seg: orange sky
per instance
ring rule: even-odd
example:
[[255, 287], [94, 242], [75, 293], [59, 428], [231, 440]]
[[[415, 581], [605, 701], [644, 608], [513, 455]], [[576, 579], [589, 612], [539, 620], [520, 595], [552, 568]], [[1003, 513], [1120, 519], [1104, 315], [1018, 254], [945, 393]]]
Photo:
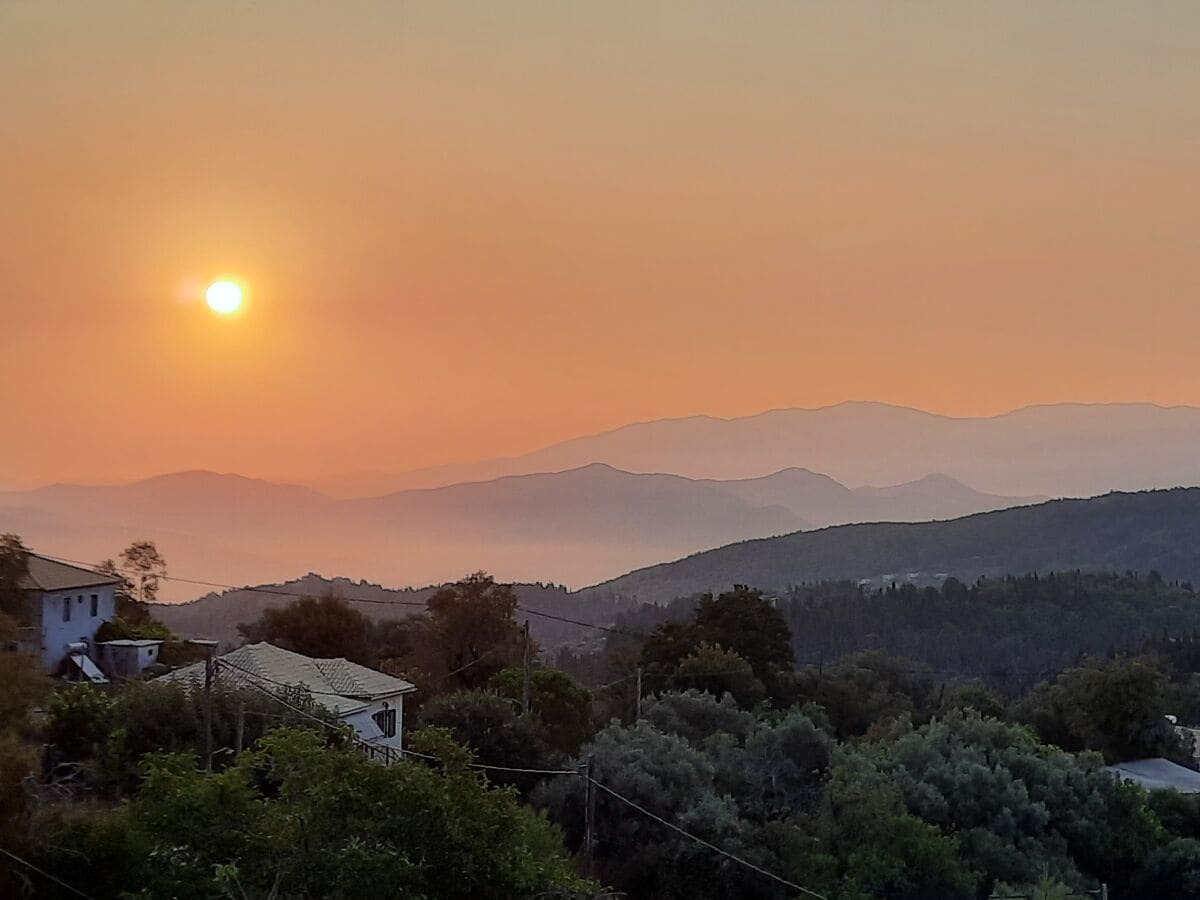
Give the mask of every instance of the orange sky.
[[[1200, 403], [1200, 4], [882, 2], [288, 2], [226, 3], [8, 0], [0, 15], [0, 479], [124, 478], [197, 466], [274, 477], [415, 466], [507, 454], [633, 420], [873, 398], [965, 415], [1060, 399]], [[253, 290], [244, 316], [220, 322], [196, 300], [199, 285], [231, 272]]]

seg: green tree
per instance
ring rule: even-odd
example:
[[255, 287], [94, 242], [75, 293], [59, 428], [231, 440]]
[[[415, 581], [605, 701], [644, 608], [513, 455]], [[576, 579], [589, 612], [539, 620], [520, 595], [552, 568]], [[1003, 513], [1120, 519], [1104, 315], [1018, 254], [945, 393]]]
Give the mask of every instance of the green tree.
[[[29, 839], [30, 794], [26, 784], [38, 773], [39, 757], [37, 727], [32, 713], [49, 693], [52, 683], [42, 672], [35, 655], [0, 652], [0, 848], [23, 854]], [[26, 883], [24, 870], [12, 867], [10, 858], [0, 856], [0, 896], [19, 896]], [[0, 612], [0, 646], [15, 638], [15, 621]]]
[[[787, 700], [784, 689], [790, 682], [783, 676], [794, 668], [791, 633], [784, 618], [771, 602], [762, 597], [760, 592], [739, 584], [734, 590], [714, 597], [709, 593], [699, 598], [691, 622], [668, 621], [657, 626], [644, 641], [641, 653], [641, 665], [650, 675], [676, 675], [686, 659], [701, 653], [704, 646], [719, 647], [744, 661], [772, 699], [782, 702]], [[753, 684], [745, 684], [745, 688], [754, 693]]]
[[[518, 702], [492, 693], [473, 691], [460, 691], [435, 697], [421, 708], [420, 721], [422, 726], [444, 729], [459, 744], [470, 750], [480, 762], [489, 765], [531, 769], [546, 769], [554, 760], [542, 727], [536, 719], [519, 716]], [[519, 773], [491, 772], [488, 777], [497, 784], [514, 785], [525, 791], [531, 789], [539, 778]]]
[[27, 611], [25, 607], [25, 593], [22, 587], [22, 582], [28, 571], [28, 550], [16, 534], [0, 534], [0, 615], [6, 615], [18, 621], [23, 621]]
[[218, 678], [210, 694], [172, 682], [128, 682], [116, 690], [97, 688], [86, 684], [62, 688], [54, 694], [47, 706], [43, 735], [54, 761], [82, 764], [91, 787], [105, 795], [115, 796], [135, 791], [141, 783], [141, 761], [146, 754], [170, 752], [201, 754], [205, 745], [205, 706], [212, 702], [213, 766], [221, 768], [233, 761], [239, 731], [245, 748], [273, 728], [284, 726], [315, 729], [331, 735], [337, 732], [336, 722], [325, 709], [302, 698], [284, 704], [263, 691], [235, 687]]
[[933, 682], [926, 667], [907, 659], [892, 657], [873, 650], [851, 655], [822, 669], [809, 667], [798, 674], [796, 690], [799, 696], [821, 706], [834, 726], [838, 737], [843, 739], [867, 734], [873, 725], [891, 722], [906, 717], [925, 718], [931, 711], [934, 703]]
[[1133, 880], [1135, 896], [1149, 898], [1200, 898], [1200, 841], [1181, 837], [1152, 852]]
[[[593, 733], [591, 693], [567, 672], [555, 668], [540, 667], [532, 669], [530, 676], [530, 706], [540, 725], [542, 734], [549, 748], [558, 755], [567, 756], [577, 753], [580, 747]], [[488, 685], [490, 690], [510, 700], [519, 701], [523, 695], [524, 672], [522, 668], [508, 667], [494, 675]]]
[[738, 584], [732, 592], [723, 593], [714, 599], [709, 595], [701, 599], [696, 611], [695, 622], [703, 641], [720, 645], [732, 651], [747, 661], [756, 675], [769, 686], [776, 672], [792, 670], [795, 663], [791, 642], [791, 632], [781, 612], [758, 591]]
[[519, 600], [511, 585], [497, 583], [485, 573], [480, 572], [438, 589], [427, 601], [427, 616], [422, 620], [414, 640], [414, 654], [409, 662], [415, 679], [443, 690], [456, 688], [470, 690], [483, 688], [494, 674], [507, 666], [519, 664], [523, 653], [522, 633], [514, 618]]
[[1001, 695], [979, 683], [968, 683], [953, 687], [945, 692], [940, 705], [940, 712], [973, 710], [985, 717], [1004, 719], [1007, 711], [1007, 703]]
[[1102, 771], [1096, 758], [1081, 760], [1041, 743], [1024, 728], [971, 714], [952, 713], [895, 739], [877, 741], [860, 749], [865, 768], [900, 791], [908, 812], [959, 837], [966, 864], [990, 878], [1015, 883], [1036, 883], [1044, 866], [1074, 885], [1088, 878], [1122, 889], [1161, 837], [1161, 827], [1148, 806], [1145, 792]]
[[[580, 752], [592, 761], [594, 777], [604, 785], [693, 834], [771, 871], [796, 871], [800, 883], [815, 884], [812, 868], [828, 868], [832, 861], [813, 854], [811, 841], [797, 831], [796, 818], [816, 808], [832, 750], [832, 740], [797, 710], [769, 722], [737, 708], [731, 697], [719, 700], [707, 693], [692, 691], [648, 699], [643, 720], [631, 726], [613, 724], [598, 733]], [[597, 795], [598, 855], [604, 878], [631, 895], [659, 898], [779, 898], [794, 896], [777, 883], [749, 869], [729, 863], [718, 854], [642, 815], [633, 815], [629, 807], [604, 791]], [[539, 786], [533, 798], [564, 826], [572, 845], [580, 839], [580, 786], [574, 779], [552, 779]]]
[[1168, 711], [1168, 680], [1160, 670], [1141, 660], [1094, 662], [1069, 670], [1051, 681], [1040, 683], [1013, 708], [1014, 717], [1031, 725], [1043, 740], [1073, 751], [1087, 749], [1099, 751], [1111, 762], [1154, 756], [1167, 756], [1185, 760], [1189, 756], [1166, 717]]
[[681, 661], [671, 680], [682, 689], [695, 689], [710, 693], [719, 698], [728, 692], [742, 708], [752, 708], [766, 698], [766, 686], [755, 674], [751, 664], [733, 651], [724, 649], [718, 645], [703, 643]]
[[41, 863], [68, 883], [85, 885], [96, 900], [172, 897], [181, 900], [254, 897], [373, 899], [383, 895], [416, 898], [494, 898], [498, 900], [587, 886], [571, 870], [558, 834], [540, 817], [519, 805], [511, 792], [487, 788], [477, 775], [451, 767], [442, 772], [423, 763], [403, 761], [386, 767], [371, 762], [353, 750], [330, 747], [314, 734], [281, 729], [261, 739], [258, 751], [245, 754], [224, 772], [205, 775], [188, 756], [150, 757], [142, 790], [121, 808], [72, 818], [47, 840]]
[[161, 579], [167, 576], [167, 564], [152, 540], [140, 540], [134, 542], [120, 554], [122, 568], [129, 574], [127, 578], [132, 586], [132, 595], [139, 603], [151, 603], [156, 602]]
[[1046, 870], [1037, 883], [1026, 885], [1012, 885], [1004, 883], [997, 883], [992, 890], [992, 894], [1002, 897], [1019, 897], [1031, 900], [1072, 900], [1081, 896], [1073, 890], [1071, 886], [1057, 879]]
[[248, 643], [267, 642], [312, 658], [343, 658], [362, 664], [371, 662], [371, 621], [344, 599], [330, 592], [318, 597], [304, 597], [280, 607], [266, 609], [256, 622], [239, 624], [238, 629]]

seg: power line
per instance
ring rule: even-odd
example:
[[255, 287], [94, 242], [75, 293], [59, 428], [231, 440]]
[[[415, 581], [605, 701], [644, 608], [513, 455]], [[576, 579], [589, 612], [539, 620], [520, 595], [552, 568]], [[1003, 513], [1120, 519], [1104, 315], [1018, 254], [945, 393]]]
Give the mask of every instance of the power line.
[[[279, 695], [253, 680], [245, 682], [259, 690], [281, 705], [304, 717], [308, 718], [326, 728], [335, 728], [337, 724], [321, 718], [301, 708], [290, 703]], [[213, 659], [215, 670], [223, 666], [229, 666], [246, 674], [245, 670], [221, 658]], [[271, 682], [290, 690], [292, 686], [279, 684], [278, 682]]]
[[[687, 838], [708, 848], [733, 861], [797, 891], [820, 900], [828, 900], [823, 895], [781, 877], [717, 846], [691, 833], [655, 814], [609, 787], [588, 776], [587, 781], [629, 806]], [[472, 762], [467, 765], [478, 770], [549, 776], [580, 776], [580, 771], [565, 769], [547, 769], [503, 766]], [[249, 681], [251, 685], [262, 691], [287, 708], [328, 728], [331, 724], [289, 703], [255, 681]], [[401, 747], [399, 753], [401, 758], [409, 755], [445, 764], [440, 758]], [[214, 665], [227, 665], [248, 675], [247, 670], [221, 659], [216, 659]], [[366, 747], [372, 746], [357, 738], [356, 742]], [[93, 900], [80, 892], [75, 892], [87, 900]], [[69, 890], [75, 890], [64, 884]]]
[[[312, 594], [257, 586], [227, 584], [218, 582], [163, 574], [153, 576], [161, 580], [231, 591], [241, 591], [301, 599], [308, 598]], [[592, 629], [638, 638], [644, 638], [648, 635], [560, 616], [518, 605], [516, 609], [530, 615]], [[346, 602], [390, 606], [397, 606], [417, 608], [426, 608], [427, 604], [423, 601], [392, 599], [362, 598], [345, 597]], [[37, 554], [51, 560], [94, 568], [96, 564], [81, 560]], [[118, 568], [119, 573], [127, 575], [138, 573]]]
[[822, 900], [829, 900], [825, 896], [786, 879], [729, 852], [689, 832], [648, 810], [637, 803], [598, 781], [589, 777], [588, 782], [648, 817], [664, 825], [683, 836], [712, 850], [727, 858], [756, 872], [803, 894]]
[[0, 852], [32, 871], [37, 873], [52, 882], [76, 895], [87, 900], [94, 900], [91, 896], [70, 885], [53, 875], [4, 848], [0, 846]]
[[248, 670], [222, 657], [217, 657], [214, 662], [230, 667], [244, 674], [248, 679], [261, 680], [289, 690], [302, 690], [308, 694], [322, 696], [330, 696], [363, 701], [369, 701], [375, 699], [373, 696], [348, 693], [341, 693], [334, 691], [325, 691], [313, 689], [303, 685], [288, 684]]
[[[1056, 674], [1061, 669], [1021, 670], [1008, 669], [1002, 672], [971, 672], [955, 670], [912, 667], [891, 669], [906, 674], [939, 675], [960, 678], [1007, 678], [1025, 676], [1044, 676]], [[167, 575], [157, 575], [162, 580], [232, 591], [240, 591], [300, 599], [308, 598], [312, 594], [258, 586], [234, 585], [212, 581]], [[540, 611], [518, 605], [517, 610], [538, 617], [600, 631], [644, 640], [651, 636], [647, 633], [592, 623]], [[345, 597], [347, 602], [364, 604], [416, 608], [428, 608], [424, 601], [392, 599], [361, 598]], [[45, 558], [66, 563], [91, 567], [95, 564], [80, 560], [39, 554]], [[798, 662], [797, 666], [814, 666], [823, 665], [821, 661]], [[659, 673], [645, 673], [646, 677], [675, 677]], [[597, 691], [625, 679], [619, 680], [595, 689]], [[838, 666], [837, 660], [826, 663], [832, 667]], [[117, 569], [124, 574], [137, 574], [125, 570]]]
[[432, 679], [427, 683], [430, 685], [438, 684], [463, 671], [481, 662], [490, 656], [494, 655], [499, 652], [501, 648], [497, 647], [490, 650], [486, 651], [478, 657], [471, 661], [443, 675], [436, 679]]

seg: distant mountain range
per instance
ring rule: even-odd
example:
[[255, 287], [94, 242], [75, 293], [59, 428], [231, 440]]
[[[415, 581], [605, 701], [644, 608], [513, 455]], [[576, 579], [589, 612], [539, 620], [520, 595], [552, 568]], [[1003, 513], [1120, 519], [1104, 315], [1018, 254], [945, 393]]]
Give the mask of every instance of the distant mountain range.
[[[969, 582], [981, 576], [1072, 571], [1158, 572], [1167, 579], [1200, 582], [1200, 488], [1134, 493], [1114, 493], [1087, 500], [1059, 500], [938, 522], [854, 524], [737, 543], [644, 569], [574, 592], [553, 585], [521, 584], [516, 586], [523, 607], [600, 625], [612, 624], [618, 614], [642, 603], [665, 603], [676, 598], [746, 584], [781, 593], [791, 586], [830, 580], [868, 580], [878, 585], [894, 582], [936, 583], [951, 575]], [[267, 587], [267, 591], [239, 590], [211, 594], [191, 603], [158, 606], [154, 612], [179, 634], [237, 641], [236, 624], [257, 619], [265, 608], [288, 602], [288, 595], [316, 595], [328, 590], [369, 602], [359, 607], [372, 618], [402, 617], [418, 610], [434, 588], [391, 590], [360, 581], [312, 576]], [[544, 648], [595, 637], [598, 632], [531, 615], [535, 635]]]
[[990, 418], [955, 418], [881, 403], [850, 402], [818, 409], [786, 409], [729, 419], [700, 416], [633, 424], [596, 435], [577, 438], [518, 457], [393, 474], [369, 474], [323, 479], [313, 485], [336, 496], [362, 496], [537, 472], [561, 471], [600, 461], [628, 472], [667, 472], [698, 479], [744, 480], [799, 466], [825, 473], [847, 486], [893, 484], [913, 481], [937, 471], [980, 490], [1003, 495], [1090, 496], [1110, 491], [1200, 485], [1200, 408], [1128, 404], [1060, 404], [1028, 407]]
[[[308, 488], [207, 472], [176, 473], [126, 485], [57, 485], [0, 494], [0, 531], [14, 531], [40, 551], [90, 562], [115, 555], [133, 539], [154, 538], [175, 575], [231, 583], [279, 582], [298, 571], [345, 573], [390, 584], [436, 584], [482, 568], [505, 580], [586, 584], [656, 562], [746, 539], [853, 521], [944, 518], [1036, 500], [984, 494], [940, 474], [892, 487], [850, 489], [824, 475], [793, 467], [762, 478], [730, 481], [696, 480], [674, 475], [628, 473], [600, 463], [561, 472], [534, 474], [349, 500], [332, 499]], [[168, 583], [163, 595], [173, 600], [196, 596], [193, 587]]]
[[579, 592], [576, 596], [606, 602], [665, 602], [674, 598], [746, 584], [772, 591], [785, 591], [789, 586], [835, 579], [869, 579], [876, 582], [902, 581], [937, 582], [950, 574], [968, 582], [983, 576], [1074, 570], [1158, 572], [1166, 578], [1200, 583], [1200, 488], [1131, 493], [1114, 493], [1086, 500], [1063, 500], [973, 515], [945, 522], [855, 524], [738, 543], [639, 570]]

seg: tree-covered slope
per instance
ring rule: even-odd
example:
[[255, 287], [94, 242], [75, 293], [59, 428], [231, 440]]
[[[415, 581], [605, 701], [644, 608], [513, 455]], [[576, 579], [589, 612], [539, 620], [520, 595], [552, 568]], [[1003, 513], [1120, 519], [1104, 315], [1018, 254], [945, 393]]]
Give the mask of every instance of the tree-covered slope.
[[932, 580], [951, 574], [963, 580], [1023, 572], [1156, 570], [1169, 579], [1200, 581], [1200, 488], [1177, 489], [1134, 493], [1113, 493], [1085, 500], [1059, 500], [939, 522], [856, 524], [738, 543], [636, 571], [584, 591], [596, 599], [615, 596], [653, 602], [744, 584], [779, 592], [799, 583], [839, 579]]

